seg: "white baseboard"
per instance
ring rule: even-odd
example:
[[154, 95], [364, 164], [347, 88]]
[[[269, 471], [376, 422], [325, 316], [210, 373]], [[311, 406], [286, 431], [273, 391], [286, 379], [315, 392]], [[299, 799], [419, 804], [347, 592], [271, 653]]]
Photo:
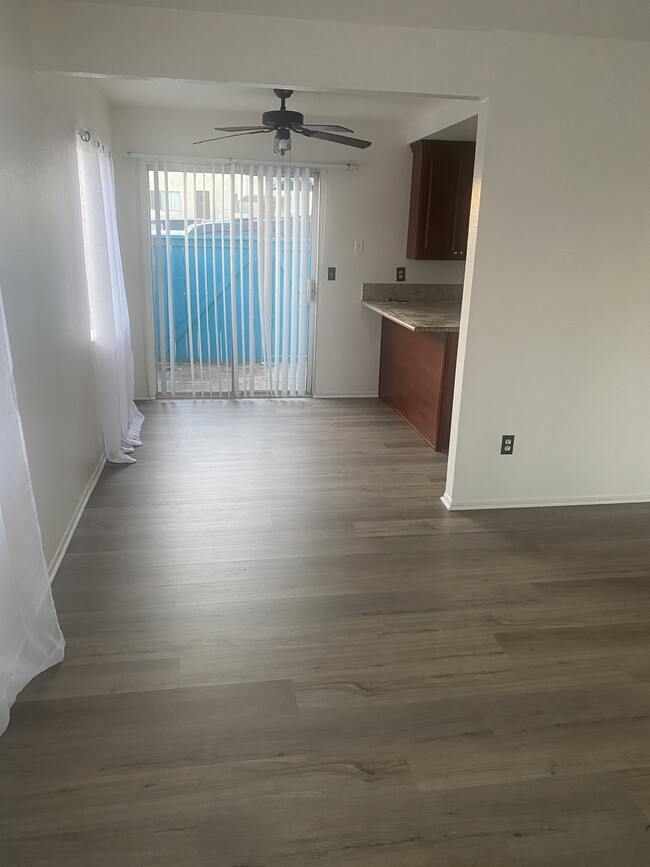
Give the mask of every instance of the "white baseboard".
[[650, 502], [650, 494], [611, 497], [557, 498], [533, 500], [473, 501], [458, 502], [452, 500], [446, 491], [440, 499], [447, 509], [451, 511], [470, 510], [485, 510], [525, 508], [563, 507], [578, 506], [632, 504]]
[[52, 583], [64, 557], [90, 497], [97, 483], [106, 463], [107, 459], [104, 452], [101, 457], [90, 478], [86, 486], [72, 518], [56, 551], [48, 567], [50, 579], [50, 583]]
[[312, 395], [314, 399], [377, 399], [379, 395], [375, 392], [373, 393], [321, 393]]

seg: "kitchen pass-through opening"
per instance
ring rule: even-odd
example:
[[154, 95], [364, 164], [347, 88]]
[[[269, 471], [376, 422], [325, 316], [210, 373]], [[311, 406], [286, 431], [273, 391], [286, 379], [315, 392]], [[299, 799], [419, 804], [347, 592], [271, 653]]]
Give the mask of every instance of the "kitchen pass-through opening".
[[315, 298], [316, 239], [319, 183], [318, 173], [307, 168], [284, 168], [272, 165], [181, 165], [155, 161], [147, 166], [157, 381], [157, 397], [297, 397], [311, 394]]

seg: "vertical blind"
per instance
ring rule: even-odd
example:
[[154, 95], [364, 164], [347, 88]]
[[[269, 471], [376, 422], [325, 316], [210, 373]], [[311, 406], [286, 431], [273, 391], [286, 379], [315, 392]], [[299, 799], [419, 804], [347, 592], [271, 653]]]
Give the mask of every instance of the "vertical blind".
[[196, 397], [303, 396], [308, 393], [310, 335], [313, 331], [312, 262], [315, 258], [314, 236], [318, 197], [318, 174], [307, 168], [282, 168], [277, 166], [205, 165], [177, 165], [155, 160], [148, 165], [151, 240], [159, 395], [164, 396], [190, 395]]

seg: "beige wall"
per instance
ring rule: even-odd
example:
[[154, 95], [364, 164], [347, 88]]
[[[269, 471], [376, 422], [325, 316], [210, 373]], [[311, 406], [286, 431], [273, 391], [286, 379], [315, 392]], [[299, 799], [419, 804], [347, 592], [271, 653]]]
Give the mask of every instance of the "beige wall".
[[34, 50], [40, 70], [150, 77], [292, 86], [323, 90], [345, 89], [433, 94], [450, 96], [485, 95], [489, 78], [493, 43], [491, 34], [470, 31], [438, 30], [352, 24], [244, 15], [183, 11], [155, 7], [143, 8], [51, 0], [30, 0], [34, 25]]
[[89, 81], [37, 76], [32, 70], [29, 22], [25, 5], [21, 0], [0, 0], [0, 256], [0, 278], [14, 363], [17, 394], [24, 429], [35, 495], [48, 563], [55, 555], [103, 450], [96, 410], [87, 295], [84, 280], [77, 187], [75, 137], [71, 129], [73, 120], [90, 126], [103, 136], [109, 134], [108, 108]]
[[[463, 339], [466, 345], [453, 426], [458, 439], [450, 454], [449, 495], [456, 506], [499, 505], [650, 499], [650, 405], [647, 395], [650, 372], [648, 243], [650, 238], [650, 114], [642, 108], [650, 85], [650, 53], [647, 43], [505, 34], [497, 36], [492, 93], [489, 102], [476, 256], [469, 268]], [[513, 456], [499, 456], [500, 437], [507, 432], [517, 434]]]

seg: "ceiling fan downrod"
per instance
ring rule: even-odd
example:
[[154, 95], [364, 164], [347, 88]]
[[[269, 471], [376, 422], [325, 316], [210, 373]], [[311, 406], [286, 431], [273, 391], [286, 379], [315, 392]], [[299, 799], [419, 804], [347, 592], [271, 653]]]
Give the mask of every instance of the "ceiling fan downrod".
[[284, 111], [286, 107], [285, 104], [286, 100], [291, 97], [294, 91], [286, 89], [277, 89], [277, 88], [273, 90], [275, 94], [281, 101], [281, 106], [280, 110]]

